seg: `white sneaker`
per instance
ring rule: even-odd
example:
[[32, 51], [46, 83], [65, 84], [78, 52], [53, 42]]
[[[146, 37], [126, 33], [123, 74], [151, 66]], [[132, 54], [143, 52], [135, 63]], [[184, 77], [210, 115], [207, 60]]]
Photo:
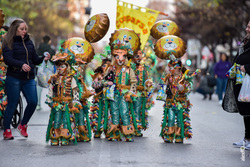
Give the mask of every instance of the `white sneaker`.
[[37, 105], [36, 110], [40, 111], [41, 110], [42, 110], [41, 106], [39, 105]]
[[219, 104], [222, 105], [222, 100], [219, 100]]
[[245, 141], [245, 145], [246, 149], [248, 146], [250, 150], [250, 141], [249, 140], [245, 140], [243, 137], [239, 142], [234, 142], [233, 145], [237, 147], [239, 147], [243, 146], [243, 141]]

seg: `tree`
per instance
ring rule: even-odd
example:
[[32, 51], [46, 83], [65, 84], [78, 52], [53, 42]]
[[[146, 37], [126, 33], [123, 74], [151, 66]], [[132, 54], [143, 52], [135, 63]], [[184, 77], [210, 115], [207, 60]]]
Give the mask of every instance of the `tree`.
[[[73, 31], [73, 26], [68, 18], [69, 14], [65, 4], [60, 3], [63, 1], [45, 0], [47, 1], [41, 0], [0, 0], [0, 5], [5, 15], [5, 20], [12, 17], [23, 18], [27, 23], [29, 28], [29, 32], [35, 40], [35, 43], [39, 43], [44, 35], [48, 35], [52, 37], [52, 39], [57, 39], [58, 35], [62, 38], [67, 38], [69, 33]], [[56, 44], [57, 40], [53, 40], [54, 44]]]
[[226, 43], [230, 45], [230, 55], [232, 59], [232, 50], [233, 52], [232, 44], [233, 40], [237, 41], [242, 39], [245, 34], [244, 31], [250, 15], [250, 10], [247, 0], [201, 0], [193, 0], [188, 4], [180, 1], [177, 3], [177, 8], [176, 17], [175, 21], [181, 28], [182, 35], [184, 39], [192, 38], [196, 38], [200, 40], [203, 45], [206, 45], [214, 52], [215, 47], [219, 44], [226, 44]]

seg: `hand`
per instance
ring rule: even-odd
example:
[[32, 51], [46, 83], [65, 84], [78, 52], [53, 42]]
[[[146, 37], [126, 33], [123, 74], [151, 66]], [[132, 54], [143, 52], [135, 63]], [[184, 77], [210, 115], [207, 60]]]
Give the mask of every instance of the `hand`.
[[215, 73], [214, 77], [217, 79], [218, 77]]
[[126, 102], [130, 101], [131, 103], [132, 99], [131, 100], [130, 95], [125, 95], [125, 101], [128, 101]]
[[244, 67], [244, 65], [242, 65], [241, 67], [240, 65], [240, 69], [242, 72], [246, 72], [246, 71]]
[[44, 59], [46, 61], [50, 59], [51, 57], [51, 56], [47, 51], [47, 55], [46, 53], [47, 57], [46, 55]]
[[22, 70], [26, 72], [28, 72], [32, 69], [31, 68], [29, 65], [25, 64], [22, 65]]
[[113, 85], [113, 82], [112, 81], [108, 81], [108, 85], [111, 85], [109, 86]]

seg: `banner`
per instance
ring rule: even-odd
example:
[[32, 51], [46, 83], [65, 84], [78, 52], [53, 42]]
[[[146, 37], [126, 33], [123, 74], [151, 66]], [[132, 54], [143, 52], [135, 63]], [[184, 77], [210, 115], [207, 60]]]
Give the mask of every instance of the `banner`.
[[125, 28], [133, 29], [137, 34], [140, 34], [141, 44], [141, 49], [143, 50], [150, 34], [150, 30], [154, 24], [160, 12], [155, 10], [138, 6], [128, 3], [118, 0], [117, 1], [117, 6], [116, 25], [116, 29]]

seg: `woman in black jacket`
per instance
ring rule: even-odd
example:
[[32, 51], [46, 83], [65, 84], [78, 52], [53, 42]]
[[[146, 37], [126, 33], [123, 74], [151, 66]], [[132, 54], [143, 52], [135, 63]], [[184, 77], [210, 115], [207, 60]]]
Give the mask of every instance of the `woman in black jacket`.
[[21, 90], [27, 102], [27, 106], [24, 113], [23, 118], [20, 124], [17, 129], [23, 137], [28, 137], [27, 130], [27, 125], [36, 108], [37, 102], [37, 95], [35, 77], [34, 71], [35, 65], [41, 64], [43, 60], [48, 60], [51, 56], [43, 57], [39, 58], [35, 50], [34, 46], [27, 33], [27, 25], [24, 20], [20, 19], [15, 19], [12, 23], [8, 31], [3, 40], [3, 51], [4, 61], [8, 67], [6, 75], [6, 91], [8, 104], [4, 113], [4, 134], [3, 132], [4, 139], [14, 139], [11, 132], [10, 126], [13, 115], [19, 100], [20, 92]]
[[[241, 115], [243, 116], [245, 127], [245, 136], [241, 141], [233, 143], [233, 145], [238, 146], [243, 146], [244, 141], [245, 143], [246, 149], [250, 150], [250, 103], [248, 102], [239, 102], [238, 100], [238, 96], [242, 85], [240, 84], [235, 85], [235, 83], [233, 88], [236, 101], [238, 110]], [[246, 72], [246, 74], [250, 75], [250, 20], [249, 22], [246, 29], [247, 36], [246, 37], [242, 43], [239, 49], [239, 52], [234, 61], [234, 63], [240, 64], [241, 66], [241, 71]]]

